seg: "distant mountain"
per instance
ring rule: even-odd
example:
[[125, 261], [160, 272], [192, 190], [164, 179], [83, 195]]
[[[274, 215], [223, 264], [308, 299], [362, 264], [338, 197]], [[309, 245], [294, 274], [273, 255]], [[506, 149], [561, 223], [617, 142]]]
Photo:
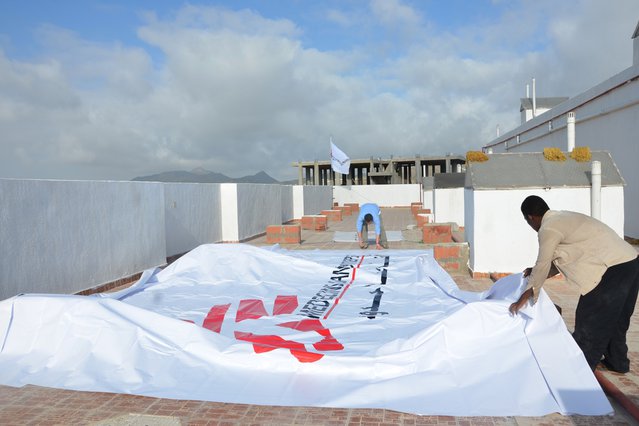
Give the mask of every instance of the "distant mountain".
[[247, 183], [276, 184], [280, 182], [273, 178], [263, 171], [261, 171], [254, 175], [237, 178], [232, 178], [220, 173], [213, 172], [202, 168], [197, 168], [190, 171], [172, 171], [151, 175], [133, 178], [133, 181], [175, 182], [190, 183]]
[[235, 182], [240, 183], [258, 183], [275, 184], [280, 183], [269, 175], [263, 171], [261, 171], [256, 174], [251, 176], [247, 176], [236, 179], [235, 178]]

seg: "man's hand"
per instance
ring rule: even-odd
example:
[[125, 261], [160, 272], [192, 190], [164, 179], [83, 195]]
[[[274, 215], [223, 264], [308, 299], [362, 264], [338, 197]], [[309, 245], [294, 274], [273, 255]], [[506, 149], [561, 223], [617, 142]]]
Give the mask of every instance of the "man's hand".
[[528, 301], [533, 295], [533, 289], [531, 288], [525, 291], [524, 291], [520, 297], [517, 302], [512, 303], [509, 308], [509, 310], [512, 315], [516, 315], [526, 304]]
[[524, 278], [529, 276], [530, 275], [532, 271], [532, 267], [530, 267], [526, 268], [523, 272], [523, 276]]
[[361, 249], [363, 249], [367, 247], [367, 246], [363, 241], [362, 232], [357, 231], [358, 244]]
[[384, 248], [380, 243], [380, 237], [378, 234], [376, 237], [376, 249], [379, 250], [383, 249]]

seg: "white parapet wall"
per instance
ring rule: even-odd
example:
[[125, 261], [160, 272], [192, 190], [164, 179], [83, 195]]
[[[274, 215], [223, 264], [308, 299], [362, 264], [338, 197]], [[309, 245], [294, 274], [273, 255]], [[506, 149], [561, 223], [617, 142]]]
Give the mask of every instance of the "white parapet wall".
[[130, 277], [147, 269], [165, 264], [168, 257], [183, 254], [202, 244], [243, 241], [264, 233], [268, 225], [280, 224], [332, 207], [332, 187], [295, 187], [288, 185], [86, 181], [63, 181], [0, 179], [0, 300], [21, 293], [74, 293]]
[[22, 293], [74, 293], [125, 277], [166, 263], [164, 201], [163, 184], [146, 182], [62, 181], [0, 179], [0, 293], [0, 300]]
[[[521, 203], [528, 195], [537, 195], [543, 198], [552, 210], [570, 210], [590, 215], [590, 188], [579, 188], [528, 189], [512, 190], [465, 190], [465, 235], [470, 247], [469, 267], [475, 273], [506, 273], [519, 272], [526, 268], [534, 265], [538, 249], [537, 234], [525, 221], [520, 210]], [[617, 206], [623, 205], [623, 186], [602, 187], [602, 197], [601, 220], [623, 237], [624, 211]]]
[[164, 192], [165, 212], [166, 246], [167, 257], [183, 254], [202, 244], [218, 242], [222, 240], [222, 228], [220, 184], [208, 183], [163, 183]]
[[422, 208], [426, 209], [430, 209], [432, 213], [434, 210], [434, 190], [432, 189], [427, 189], [423, 191], [422, 206]]
[[464, 211], [464, 188], [440, 188], [433, 190], [433, 207], [431, 211], [433, 212], [435, 222], [442, 223], [453, 222], [462, 227], [465, 226]]
[[294, 218], [299, 219], [305, 215], [311, 215], [318, 214], [323, 210], [332, 208], [333, 198], [333, 187], [329, 186], [297, 185], [292, 187], [293, 191]]
[[235, 242], [244, 241], [258, 235], [264, 234], [267, 226], [283, 223], [294, 219], [294, 194], [291, 187], [287, 185], [267, 184], [247, 184], [225, 183], [220, 185], [220, 191], [221, 207], [220, 216], [222, 220], [222, 242]]
[[281, 193], [281, 217], [280, 219], [281, 223], [285, 223], [294, 219], [295, 218], [294, 211], [294, 201], [293, 186], [289, 185], [280, 185]]
[[392, 185], [365, 185], [333, 186], [333, 200], [340, 205], [347, 203], [359, 203], [360, 205], [368, 203], [373, 203], [377, 204], [381, 207], [404, 207], [409, 206], [414, 202], [423, 202], [423, 194], [421, 185], [417, 184], [396, 184]]

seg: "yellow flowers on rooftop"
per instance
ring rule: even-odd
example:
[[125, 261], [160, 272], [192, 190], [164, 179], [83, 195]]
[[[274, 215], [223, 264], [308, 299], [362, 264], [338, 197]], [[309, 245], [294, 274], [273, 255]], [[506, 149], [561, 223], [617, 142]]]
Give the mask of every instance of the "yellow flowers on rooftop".
[[575, 147], [572, 151], [570, 155], [571, 158], [578, 162], [587, 162], [591, 160], [592, 156], [589, 147], [585, 146], [583, 147]]
[[[578, 162], [587, 162], [591, 160], [592, 156], [590, 149], [586, 146], [587, 147], [574, 147], [569, 156], [574, 160]], [[544, 158], [548, 161], [566, 161], [567, 158], [564, 152], [562, 152], [559, 148], [553, 147], [545, 148], [544, 147], [543, 152]]]
[[468, 151], [466, 154], [466, 161], [467, 163], [474, 162], [484, 162], [488, 160], [489, 159], [487, 155], [483, 152], [479, 151]]
[[566, 157], [564, 153], [558, 148], [554, 147], [550, 147], [548, 148], [544, 148], [543, 151], [544, 158], [549, 161], [565, 161]]
[[[546, 161], [557, 161], [562, 162], [567, 160], [566, 154], [560, 148], [554, 147], [548, 147], [543, 149], [543, 155]], [[589, 147], [584, 146], [582, 147], [576, 147], [570, 152], [569, 157], [578, 162], [589, 162], [592, 158], [592, 154]], [[466, 154], [466, 163], [479, 162], [484, 162], [489, 160], [488, 155], [481, 151], [468, 151]]]

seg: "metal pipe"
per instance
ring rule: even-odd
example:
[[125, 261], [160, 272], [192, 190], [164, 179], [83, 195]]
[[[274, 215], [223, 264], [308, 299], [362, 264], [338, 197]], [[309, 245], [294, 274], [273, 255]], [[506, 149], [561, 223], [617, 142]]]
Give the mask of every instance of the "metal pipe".
[[533, 78], [532, 81], [532, 114], [533, 118], [536, 117], [536, 87], [535, 78]]
[[601, 220], [601, 163], [598, 161], [592, 161], [591, 170], [591, 216], [596, 219]]
[[576, 112], [572, 111], [567, 113], [567, 123], [566, 127], [567, 135], [567, 151], [572, 152], [575, 147], [575, 113]]

